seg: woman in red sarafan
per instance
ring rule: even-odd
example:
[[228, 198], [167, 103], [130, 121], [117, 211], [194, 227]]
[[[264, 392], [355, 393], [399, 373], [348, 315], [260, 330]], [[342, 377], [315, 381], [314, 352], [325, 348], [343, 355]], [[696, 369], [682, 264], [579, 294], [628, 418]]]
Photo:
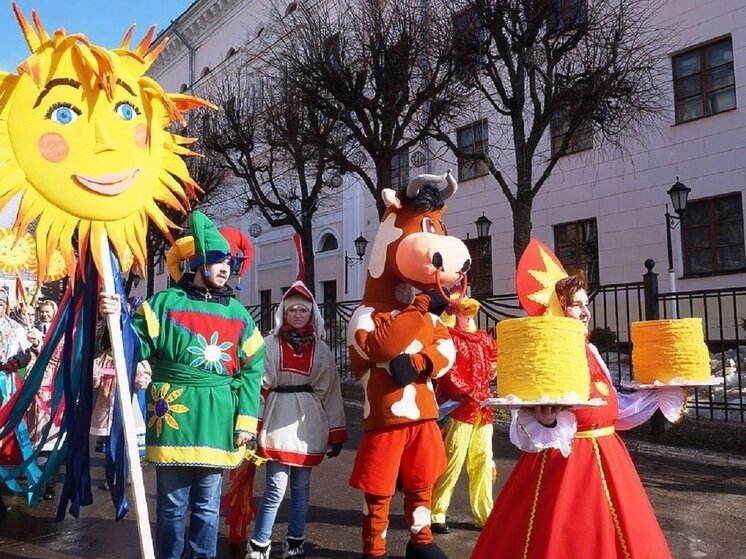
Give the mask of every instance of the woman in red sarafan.
[[[471, 555], [472, 559], [500, 558], [553, 559], [671, 558], [671, 553], [633, 463], [616, 430], [629, 429], [644, 422], [659, 406], [669, 419], [680, 417], [685, 399], [684, 389], [678, 388], [649, 389], [629, 394], [617, 394], [605, 364], [594, 346], [588, 342], [586, 350], [590, 371], [590, 397], [604, 399], [605, 406], [570, 410], [557, 407], [524, 408], [513, 414], [510, 436], [512, 442], [523, 452], [496, 501], [491, 515]], [[581, 320], [587, 327], [590, 317], [584, 274], [580, 273], [552, 283], [553, 297], [565, 316]]]

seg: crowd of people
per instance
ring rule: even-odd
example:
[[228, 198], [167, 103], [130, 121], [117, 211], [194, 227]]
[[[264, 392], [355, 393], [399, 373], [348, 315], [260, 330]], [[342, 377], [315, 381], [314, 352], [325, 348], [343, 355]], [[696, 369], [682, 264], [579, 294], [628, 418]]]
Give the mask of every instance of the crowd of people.
[[[324, 322], [311, 290], [299, 280], [283, 294], [272, 331], [263, 339], [247, 310], [236, 300], [227, 282], [236, 266], [233, 248], [206, 216], [195, 211], [189, 218], [196, 249], [189, 259], [190, 273], [185, 273], [175, 285], [153, 296], [131, 311], [132, 325], [141, 343], [135, 386], [144, 392], [145, 459], [156, 467], [156, 556], [161, 559], [216, 557], [223, 472], [237, 467], [249, 452], [267, 459], [264, 493], [257, 499], [252, 529], [246, 543], [246, 559], [269, 559], [278, 510], [289, 486], [289, 514], [281, 557], [304, 557], [312, 470], [326, 458], [338, 457], [348, 436], [341, 389], [333, 354], [324, 341]], [[439, 422], [429, 419], [444, 445], [415, 448], [419, 460], [430, 460], [435, 481], [426, 483], [421, 501], [428, 504], [424, 519], [416, 510], [407, 512], [435, 534], [449, 533], [447, 510], [464, 463], [469, 476], [469, 500], [475, 526], [482, 531], [471, 558], [494, 557], [670, 557], [669, 549], [630, 458], [615, 431], [640, 424], [659, 407], [655, 390], [618, 395], [599, 353], [588, 343], [587, 357], [591, 373], [591, 396], [605, 399], [602, 407], [583, 409], [555, 406], [524, 408], [513, 412], [510, 439], [523, 453], [493, 504], [496, 471], [492, 457], [492, 414], [481, 402], [494, 395], [497, 349], [493, 334], [476, 328], [474, 317], [480, 304], [467, 296], [449, 303], [433, 291], [415, 297], [414, 312], [425, 315], [438, 313], [450, 332], [456, 354], [433, 384], [440, 412]], [[0, 290], [0, 390], [5, 404], [36, 359], [57, 310], [55, 302], [44, 300], [34, 307], [19, 305], [8, 314], [7, 292]], [[19, 436], [25, 436], [41, 454], [54, 439], [54, 410], [50, 409], [49, 379], [44, 378], [23, 433], [13, 432], [0, 445], [0, 465], [18, 463]], [[93, 385], [97, 392], [90, 431], [105, 446], [111, 425], [115, 376], [111, 352], [105, 351], [95, 360]], [[584, 276], [566, 276], [553, 286], [564, 315], [589, 324], [590, 316]], [[380, 530], [386, 537], [388, 505], [381, 505], [413, 471], [404, 462], [388, 473], [381, 494], [365, 493], [368, 510], [382, 506]], [[365, 436], [350, 484], [373, 479], [361, 469], [371, 458], [370, 440], [392, 445], [392, 432], [372, 430]], [[98, 310], [101, 317], [127, 312], [118, 295], [100, 293]], [[433, 543], [407, 546], [407, 557], [428, 559], [446, 557]], [[362, 557], [387, 557], [385, 549], [372, 539]], [[407, 449], [410, 425], [400, 429], [402, 449]], [[54, 498], [54, 485], [50, 484], [42, 498]], [[0, 498], [0, 515], [6, 511]]]

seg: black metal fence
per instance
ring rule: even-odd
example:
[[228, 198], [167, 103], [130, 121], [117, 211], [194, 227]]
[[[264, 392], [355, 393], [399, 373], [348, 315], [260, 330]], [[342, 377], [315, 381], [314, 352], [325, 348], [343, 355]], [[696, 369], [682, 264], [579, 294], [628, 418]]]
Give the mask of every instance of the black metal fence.
[[[696, 317], [702, 318], [706, 342], [710, 351], [713, 376], [723, 379], [723, 385], [695, 388], [689, 403], [691, 417], [702, 420], [746, 423], [746, 316], [746, 287], [667, 293], [659, 293], [657, 275], [653, 272], [654, 262], [650, 260], [645, 262], [649, 272], [644, 277], [644, 281], [600, 286], [590, 292], [591, 324], [591, 338], [604, 357], [617, 387], [631, 378], [631, 352], [630, 325], [635, 321], [658, 318], [677, 318]], [[326, 324], [326, 341], [333, 351], [342, 382], [353, 382], [346, 340], [347, 326], [359, 301], [348, 301], [329, 305], [320, 305]], [[475, 321], [479, 328], [491, 331], [501, 319], [524, 316], [515, 294], [478, 297], [481, 307]], [[247, 307], [263, 333], [270, 331], [277, 303], [263, 310], [259, 305]]]

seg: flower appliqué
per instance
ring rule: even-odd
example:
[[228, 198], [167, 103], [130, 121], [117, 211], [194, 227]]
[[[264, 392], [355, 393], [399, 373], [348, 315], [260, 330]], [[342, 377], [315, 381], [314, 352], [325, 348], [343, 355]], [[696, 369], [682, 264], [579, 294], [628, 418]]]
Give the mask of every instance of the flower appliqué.
[[185, 405], [173, 403], [182, 393], [184, 389], [177, 389], [169, 393], [171, 387], [169, 383], [163, 383], [158, 391], [155, 384], [151, 384], [150, 393], [153, 403], [147, 406], [148, 411], [153, 413], [147, 424], [147, 428], [152, 428], [155, 424], [156, 432], [156, 436], [159, 437], [163, 429], [164, 421], [171, 429], [179, 430], [179, 424], [173, 416], [174, 413], [186, 413], [190, 409]]
[[197, 345], [187, 347], [187, 351], [197, 356], [191, 361], [190, 366], [195, 367], [205, 368], [209, 371], [213, 371], [219, 374], [227, 374], [227, 371], [223, 363], [231, 361], [231, 357], [225, 352], [233, 346], [233, 343], [228, 341], [218, 344], [219, 339], [218, 332], [214, 331], [208, 343], [204, 336], [197, 334]]

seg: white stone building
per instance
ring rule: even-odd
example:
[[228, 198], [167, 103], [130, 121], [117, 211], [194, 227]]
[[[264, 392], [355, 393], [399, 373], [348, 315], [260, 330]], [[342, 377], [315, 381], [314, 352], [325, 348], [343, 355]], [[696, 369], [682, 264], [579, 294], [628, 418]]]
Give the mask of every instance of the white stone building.
[[[668, 290], [665, 205], [670, 202], [667, 191], [678, 179], [691, 188], [687, 222], [672, 231], [674, 265], [678, 290], [742, 286], [746, 281], [746, 257], [744, 253], [744, 194], [746, 190], [746, 110], [739, 106], [738, 99], [746, 99], [746, 4], [738, 0], [668, 0], [660, 14], [660, 26], [676, 26], [679, 45], [661, 63], [670, 77], [668, 84], [669, 112], [645, 140], [645, 146], [629, 146], [631, 155], [623, 158], [601, 153], [591, 147], [563, 158], [533, 203], [533, 235], [553, 247], [567, 267], [585, 265], [593, 279], [601, 284], [639, 281], [644, 271], [643, 260], [655, 258], [663, 292]], [[230, 62], [230, 58], [255, 37], [266, 20], [262, 2], [254, 0], [197, 0], [164, 31], [171, 41], [149, 73], [170, 91], [199, 91], [200, 82]], [[361, 296], [364, 266], [349, 267], [349, 294], [344, 294], [345, 251], [354, 256], [353, 240], [361, 233], [372, 242], [378, 223], [374, 202], [367, 190], [347, 176], [339, 210], [321, 215], [314, 229], [317, 291], [320, 301], [355, 299]], [[450, 201], [447, 222], [450, 233], [475, 243], [475, 220], [483, 214], [492, 221], [491, 236], [475, 269], [483, 281], [482, 291], [496, 294], [513, 292], [514, 264], [510, 209], [494, 180], [488, 174], [461, 180], [458, 194]], [[270, 230], [258, 217], [241, 216], [237, 223], [242, 229], [255, 232], [256, 258], [241, 299], [250, 304], [279, 300], [283, 288], [293, 282], [297, 268], [289, 229]], [[457, 134], [461, 142], [492, 144], [491, 114], [484, 112], [474, 124]], [[394, 163], [405, 173], [442, 172], [450, 162], [420, 164], [421, 154], [412, 153]]]

